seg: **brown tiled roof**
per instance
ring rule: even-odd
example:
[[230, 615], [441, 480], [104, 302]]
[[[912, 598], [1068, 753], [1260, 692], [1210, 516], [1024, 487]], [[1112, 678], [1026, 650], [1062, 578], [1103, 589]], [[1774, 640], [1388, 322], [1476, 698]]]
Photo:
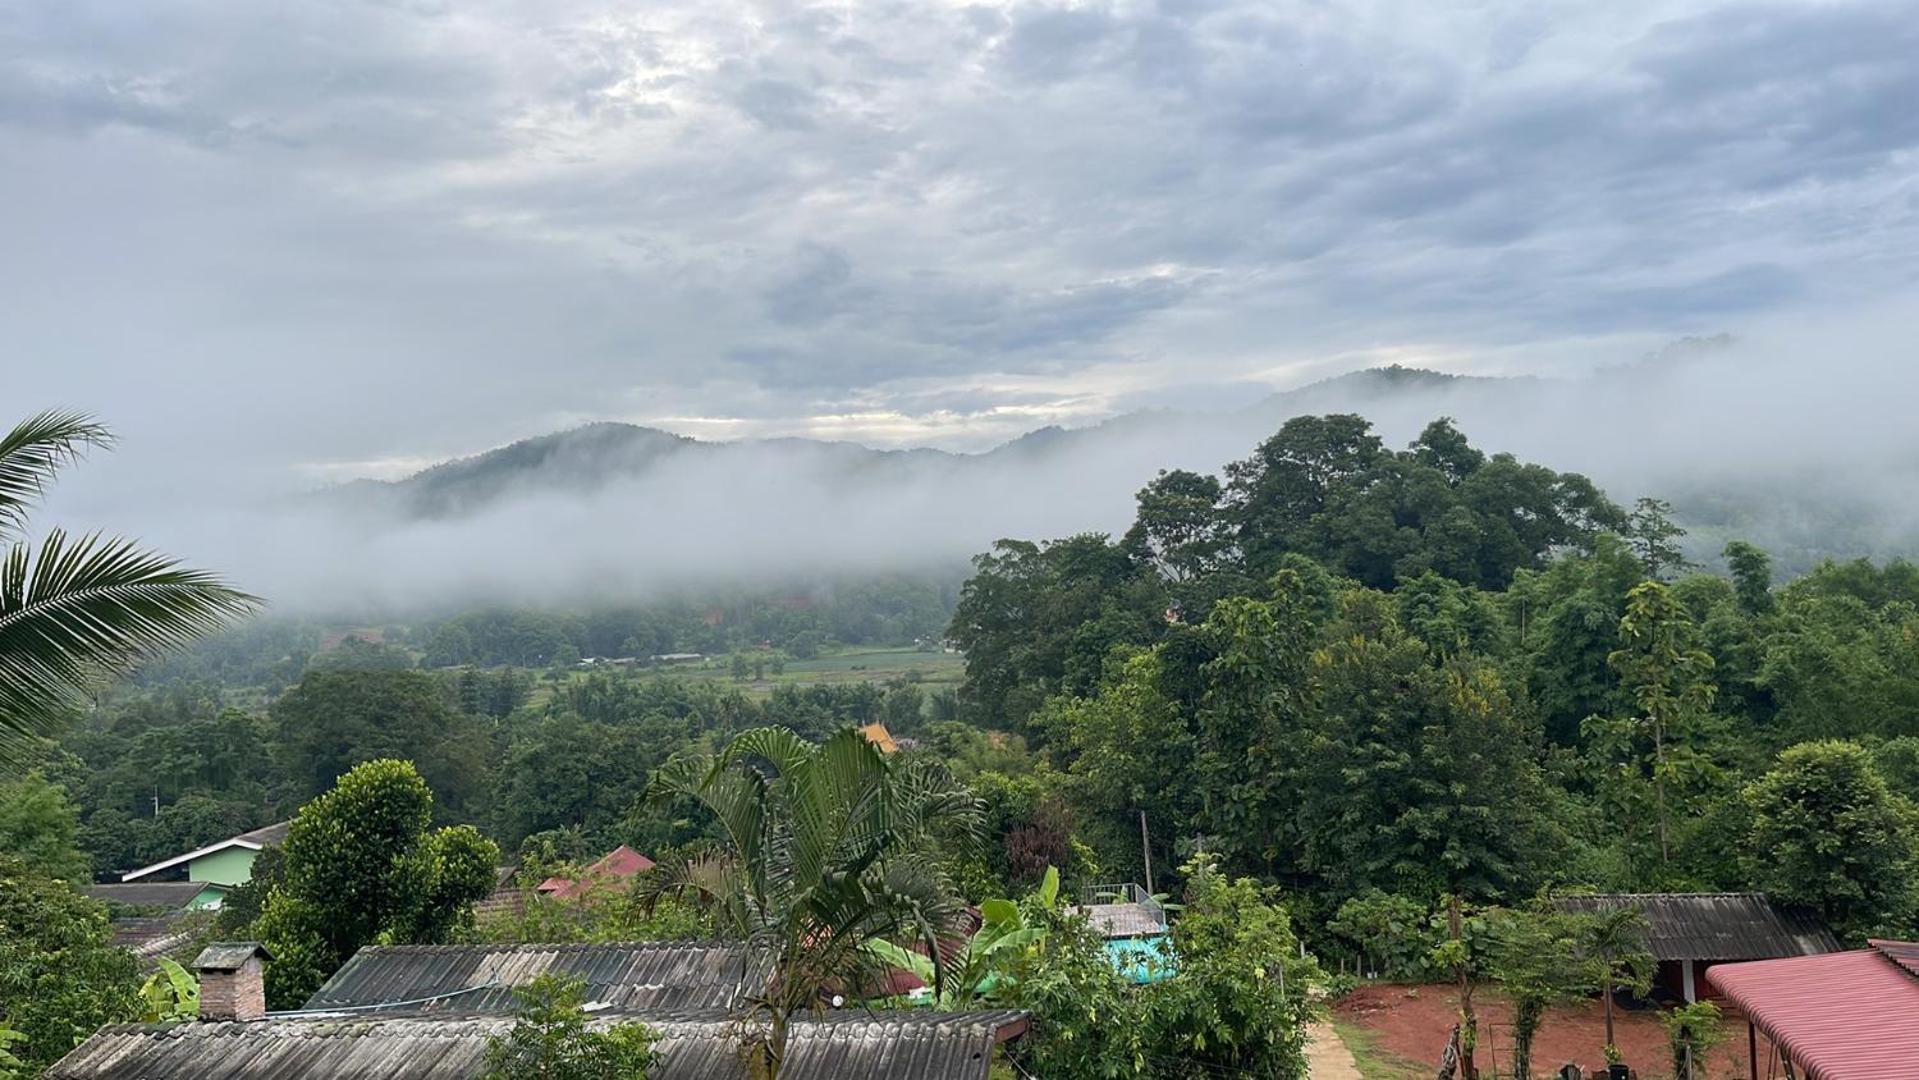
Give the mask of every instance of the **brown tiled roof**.
[[[389, 1080], [465, 1080], [482, 1075], [488, 1037], [507, 1031], [513, 1022], [509, 1017], [272, 1017], [263, 1021], [108, 1026], [53, 1065], [46, 1075], [57, 1080], [259, 1080], [286, 1077], [380, 1077]], [[1013, 1011], [946, 1013], [909, 1011], [869, 1012], [847, 1010], [793, 1021], [782, 1080], [986, 1080], [995, 1044], [1023, 1033], [1027, 1015]], [[599, 1016], [593, 1026], [639, 1021], [659, 1032], [662, 1063], [647, 1074], [654, 1080], [728, 1080], [745, 1077], [739, 1053], [743, 1027], [720, 1012]]]
[[1647, 922], [1647, 947], [1658, 960], [1742, 961], [1835, 952], [1841, 945], [1814, 913], [1774, 904], [1762, 893], [1695, 893], [1687, 894], [1602, 894], [1557, 897], [1554, 902], [1563, 911], [1586, 914], [1619, 907], [1638, 908]]
[[518, 1007], [512, 990], [550, 972], [583, 979], [587, 999], [626, 1009], [730, 1008], [764, 985], [768, 964], [739, 944], [650, 942], [644, 943], [409, 946], [364, 946], [307, 1001], [305, 1009], [371, 1006], [458, 993], [436, 1007], [448, 1013], [509, 1013]]

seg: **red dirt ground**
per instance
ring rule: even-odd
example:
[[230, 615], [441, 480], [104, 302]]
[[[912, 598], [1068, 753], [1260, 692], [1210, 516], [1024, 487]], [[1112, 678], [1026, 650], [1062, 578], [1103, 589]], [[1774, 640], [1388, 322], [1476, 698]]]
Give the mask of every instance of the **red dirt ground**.
[[[1379, 1034], [1378, 1047], [1418, 1063], [1437, 1064], [1457, 1016], [1457, 992], [1448, 985], [1369, 984], [1361, 986], [1334, 1004], [1335, 1019], [1356, 1024]], [[1604, 1020], [1602, 1003], [1598, 999], [1552, 1010], [1536, 1038], [1532, 1066], [1535, 1076], [1551, 1076], [1566, 1062], [1579, 1062], [1589, 1076], [1603, 1069]], [[1615, 1033], [1626, 1062], [1643, 1078], [1667, 1077], [1671, 1072], [1664, 1030], [1652, 1009], [1615, 1009]], [[1512, 1062], [1511, 1011], [1509, 1003], [1495, 991], [1482, 989], [1474, 995], [1480, 1033], [1476, 1062], [1483, 1074], [1497, 1066], [1501, 1076], [1509, 1076]], [[1709, 1060], [1711, 1080], [1743, 1080], [1747, 1077], [1746, 1026], [1743, 1016], [1729, 1002], [1722, 1001], [1724, 1041]], [[1769, 1045], [1762, 1034], [1759, 1040], [1759, 1072], [1766, 1077]], [[1782, 1075], [1775, 1062], [1771, 1076]]]

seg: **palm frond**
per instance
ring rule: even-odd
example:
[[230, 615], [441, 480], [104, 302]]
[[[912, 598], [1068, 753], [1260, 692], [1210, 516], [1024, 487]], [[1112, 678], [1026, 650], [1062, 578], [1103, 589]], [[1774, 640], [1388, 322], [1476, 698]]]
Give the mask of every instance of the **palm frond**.
[[0, 439], [0, 537], [17, 536], [24, 528], [29, 507], [41, 498], [47, 484], [59, 468], [77, 459], [86, 449], [110, 447], [112, 438], [108, 430], [89, 416], [77, 412], [49, 410], [23, 420]]
[[84, 704], [103, 679], [122, 672], [146, 656], [187, 643], [257, 609], [260, 600], [230, 587], [213, 574], [181, 567], [175, 560], [141, 549], [131, 541], [92, 534], [73, 539], [56, 529], [35, 549], [28, 543], [14, 543], [0, 562], [0, 761], [16, 762], [36, 738], [48, 733]]

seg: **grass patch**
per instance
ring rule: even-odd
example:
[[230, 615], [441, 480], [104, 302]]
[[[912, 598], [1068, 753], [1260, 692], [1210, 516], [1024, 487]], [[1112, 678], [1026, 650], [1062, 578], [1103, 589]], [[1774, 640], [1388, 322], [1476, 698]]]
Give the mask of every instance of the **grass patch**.
[[1358, 1070], [1366, 1080], [1426, 1080], [1435, 1070], [1378, 1046], [1379, 1034], [1356, 1023], [1334, 1019], [1331, 1025], [1354, 1057]]

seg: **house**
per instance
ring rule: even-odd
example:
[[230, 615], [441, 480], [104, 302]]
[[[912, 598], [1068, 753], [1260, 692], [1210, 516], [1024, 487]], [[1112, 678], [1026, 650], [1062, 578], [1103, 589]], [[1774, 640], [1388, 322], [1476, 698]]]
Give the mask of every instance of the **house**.
[[[258, 1021], [110, 1025], [89, 1038], [44, 1074], [52, 1080], [274, 1080], [287, 1077], [378, 1077], [384, 1080], [476, 1080], [484, 1074], [488, 1040], [512, 1029], [511, 1017], [335, 1016], [268, 1016]], [[1025, 1013], [1010, 1010], [949, 1013], [905, 1010], [884, 1012], [844, 1011], [793, 1020], [781, 1080], [988, 1080], [996, 1047], [1026, 1032], [1030, 1022]], [[651, 1015], [604, 1011], [595, 1013], [591, 1028], [638, 1021], [657, 1032], [660, 1063], [648, 1070], [649, 1080], [746, 1080], [739, 1021], [722, 1013]]]
[[1147, 890], [1135, 883], [1088, 886], [1082, 890], [1081, 904], [1067, 908], [1068, 913], [1083, 916], [1106, 941], [1106, 952], [1112, 965], [1135, 983], [1151, 983], [1171, 976], [1173, 968], [1164, 948], [1170, 928], [1165, 909]]
[[489, 896], [475, 903], [472, 908], [476, 917], [483, 920], [489, 917], [523, 912], [531, 890], [521, 885], [518, 879], [519, 866], [513, 865], [495, 867], [495, 886]]
[[[740, 1050], [744, 1026], [734, 998], [727, 1007], [645, 1003], [651, 980], [664, 977], [687, 988], [715, 987], [712, 954], [728, 952], [744, 960], [743, 946], [642, 945], [363, 950], [301, 1011], [269, 1014], [264, 1008], [263, 971], [271, 956], [256, 944], [211, 945], [195, 964], [202, 982], [200, 1022], [109, 1025], [78, 1045], [45, 1074], [59, 1080], [263, 1080], [290, 1076], [381, 1077], [390, 1080], [471, 1080], [484, 1074], [488, 1040], [508, 1032], [515, 1021], [511, 1000], [495, 991], [553, 969], [587, 975], [594, 1028], [635, 1021], [655, 1030], [661, 1062], [648, 1072], [656, 1080], [746, 1080]], [[794, 1080], [987, 1080], [997, 1046], [1026, 1032], [1029, 1016], [1011, 1010], [962, 1012], [835, 1010], [793, 1019], [781, 1077]], [[480, 992], [454, 999], [423, 991], [477, 979]], [[381, 1000], [328, 1006], [315, 1002], [357, 1000], [361, 990]]]
[[1763, 893], [1603, 894], [1556, 897], [1554, 903], [1560, 910], [1575, 914], [1592, 914], [1622, 906], [1638, 909], [1646, 921], [1646, 945], [1659, 965], [1654, 980], [1655, 996], [1692, 1002], [1698, 999], [1699, 976], [1714, 964], [1800, 956], [1838, 951], [1840, 944], [1814, 913], [1774, 904]]
[[284, 844], [291, 821], [284, 821], [244, 833], [184, 854], [123, 874], [122, 882], [131, 882], [152, 877], [157, 881], [183, 872], [187, 881], [200, 883], [203, 887], [185, 907], [192, 909], [218, 908], [227, 890], [250, 881], [253, 861], [264, 847]]
[[140, 959], [155, 966], [159, 957], [185, 945], [194, 935], [196, 924], [189, 918], [207, 888], [206, 883], [189, 881], [143, 881], [124, 884], [93, 884], [84, 889], [85, 895], [109, 904], [113, 945], [127, 949]]
[[883, 723], [876, 722], [860, 727], [860, 734], [883, 754], [894, 754], [901, 748]]
[[[1776, 1075], [1770, 1055], [1776, 1053], [1785, 1075], [1810, 1080], [1891, 1080], [1919, 1075], [1919, 943], [1874, 940], [1865, 949], [1720, 965], [1707, 974], [1707, 980], [1740, 1010], [1747, 1022], [1748, 1071], [1751, 1076]], [[1756, 1037], [1763, 1031], [1772, 1047], [1763, 1057]]]
[[588, 1000], [631, 1009], [733, 1008], [764, 984], [770, 970], [767, 959], [738, 944], [651, 942], [647, 943], [402, 946], [364, 946], [305, 1003], [305, 1010], [371, 1010], [393, 1001], [415, 1001], [414, 1012], [509, 1013], [517, 1006], [512, 991], [548, 972], [583, 979]]
[[556, 876], [548, 878], [535, 888], [538, 894], [559, 899], [577, 898], [597, 889], [626, 882], [637, 875], [653, 868], [654, 861], [623, 844], [585, 869], [577, 879]]

